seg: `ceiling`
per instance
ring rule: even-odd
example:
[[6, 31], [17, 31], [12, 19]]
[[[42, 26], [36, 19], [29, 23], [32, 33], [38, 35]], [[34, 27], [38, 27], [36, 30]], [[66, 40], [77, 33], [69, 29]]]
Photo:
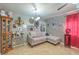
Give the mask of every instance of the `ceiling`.
[[[63, 3], [37, 3], [35, 4], [39, 14], [41, 17], [54, 16], [54, 15], [63, 13], [73, 10], [77, 9], [76, 8], [74, 4], [68, 4], [60, 10], [58, 11], [57, 9], [61, 7], [61, 6], [65, 4]], [[18, 15], [31, 17], [35, 14], [34, 13], [33, 3], [0, 3], [0, 9], [2, 9], [6, 11], [11, 11], [12, 13], [13, 11], [14, 17], [16, 13]]]

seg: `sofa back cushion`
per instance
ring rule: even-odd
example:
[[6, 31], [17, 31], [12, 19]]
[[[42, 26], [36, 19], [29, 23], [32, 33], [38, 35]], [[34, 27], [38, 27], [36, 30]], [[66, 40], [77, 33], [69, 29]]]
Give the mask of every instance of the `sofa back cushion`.
[[34, 38], [38, 37], [45, 36], [45, 33], [43, 33], [39, 31], [31, 31], [30, 34], [31, 37]]

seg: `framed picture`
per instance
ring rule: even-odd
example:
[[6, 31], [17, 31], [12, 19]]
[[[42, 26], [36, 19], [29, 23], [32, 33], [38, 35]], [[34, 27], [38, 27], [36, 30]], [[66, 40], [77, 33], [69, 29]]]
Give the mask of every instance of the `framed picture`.
[[46, 26], [45, 25], [41, 25], [40, 27], [40, 31], [43, 32], [47, 31], [46, 30]]

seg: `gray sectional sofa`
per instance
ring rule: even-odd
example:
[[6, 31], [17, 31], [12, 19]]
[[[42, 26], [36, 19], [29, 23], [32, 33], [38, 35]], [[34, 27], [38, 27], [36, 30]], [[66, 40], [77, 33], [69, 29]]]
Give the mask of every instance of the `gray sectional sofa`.
[[45, 33], [38, 31], [37, 32], [35, 31], [31, 32], [29, 32], [27, 38], [27, 42], [32, 46], [34, 46], [44, 42], [48, 42], [52, 43], [56, 45], [56, 44], [60, 43], [60, 39], [61, 40], [59, 37], [50, 35], [48, 36], [45, 35]]

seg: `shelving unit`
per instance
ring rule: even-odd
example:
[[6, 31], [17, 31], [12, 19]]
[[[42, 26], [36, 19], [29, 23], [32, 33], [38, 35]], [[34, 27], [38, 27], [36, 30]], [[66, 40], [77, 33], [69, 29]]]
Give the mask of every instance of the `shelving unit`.
[[12, 49], [12, 27], [11, 29], [12, 25], [12, 18], [8, 16], [0, 16], [0, 53], [3, 54], [7, 53], [8, 51]]
[[65, 42], [64, 40], [65, 45], [64, 43], [65, 47], [69, 47], [70, 49], [71, 45], [71, 35], [67, 34], [65, 34]]

